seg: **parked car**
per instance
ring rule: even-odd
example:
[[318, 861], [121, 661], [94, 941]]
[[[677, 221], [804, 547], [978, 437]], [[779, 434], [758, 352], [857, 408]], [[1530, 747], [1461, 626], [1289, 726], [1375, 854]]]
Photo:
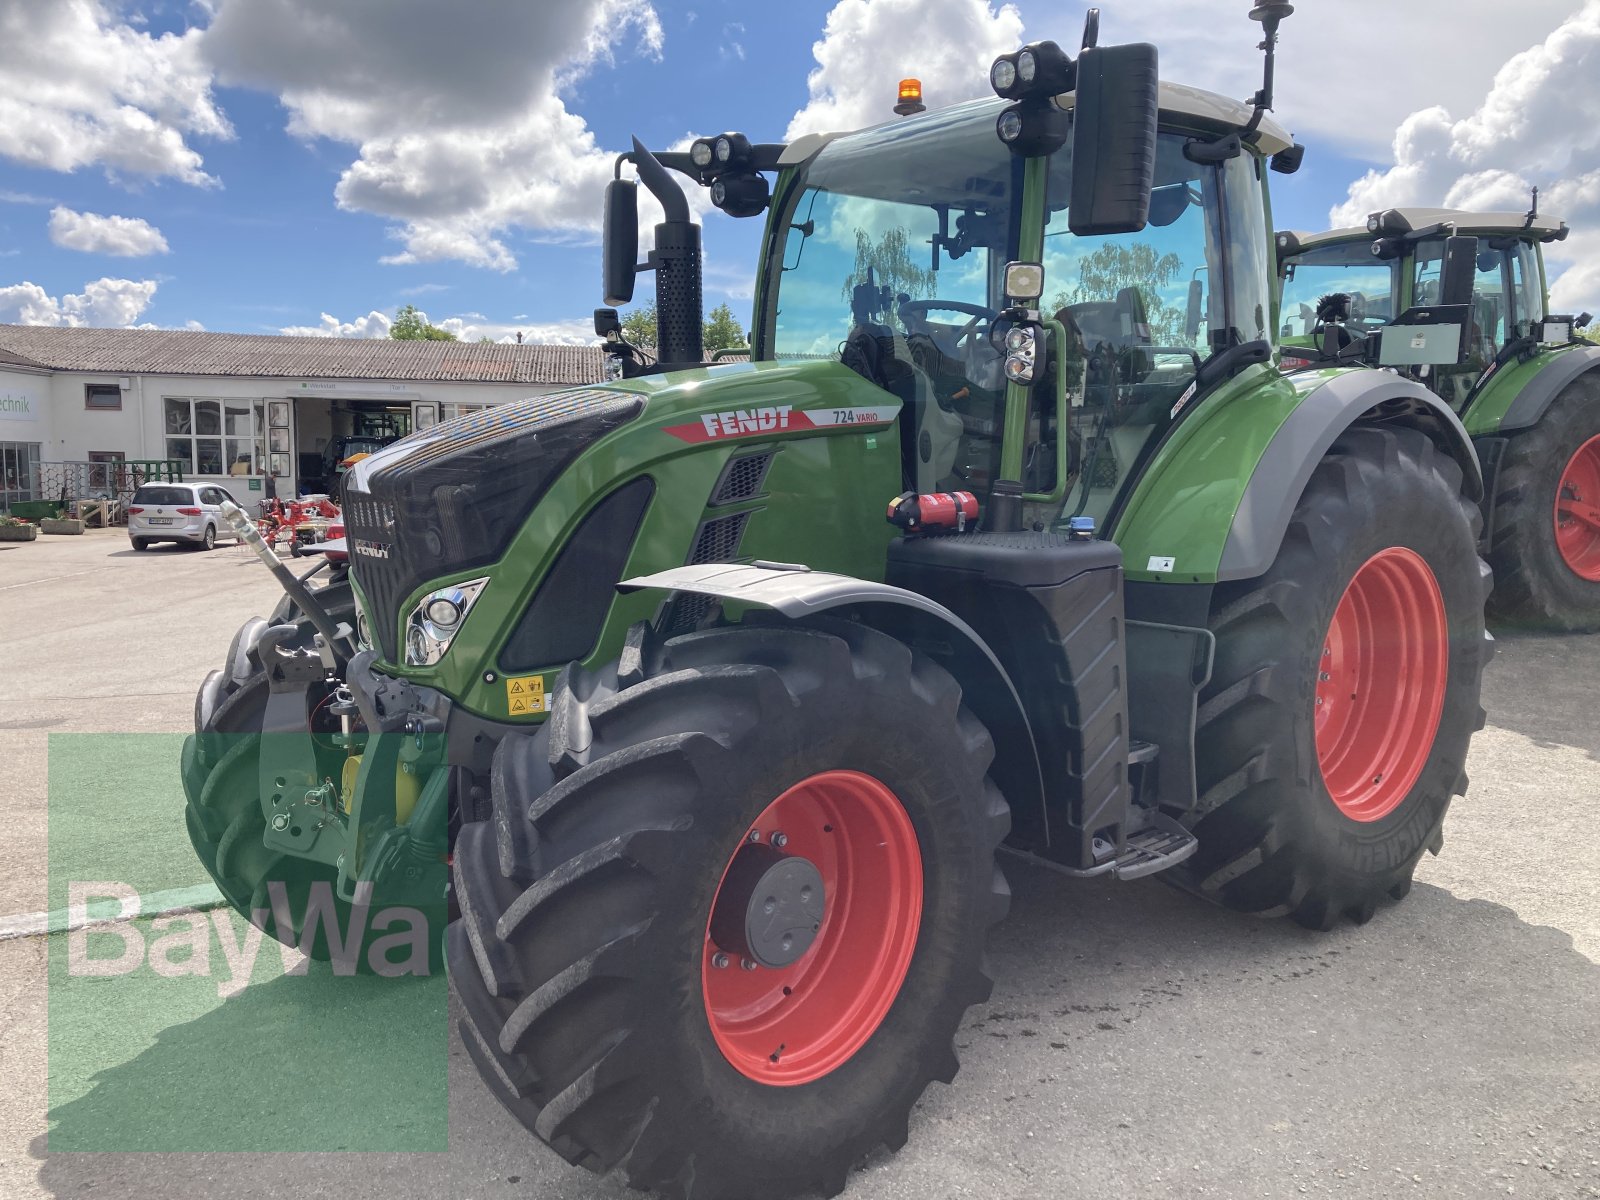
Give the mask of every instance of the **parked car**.
[[236, 538], [222, 516], [220, 505], [224, 501], [237, 502], [227, 490], [215, 484], [160, 483], [143, 485], [137, 489], [127, 508], [129, 537], [134, 549], [140, 551], [157, 542], [168, 541], [211, 549], [220, 537]]

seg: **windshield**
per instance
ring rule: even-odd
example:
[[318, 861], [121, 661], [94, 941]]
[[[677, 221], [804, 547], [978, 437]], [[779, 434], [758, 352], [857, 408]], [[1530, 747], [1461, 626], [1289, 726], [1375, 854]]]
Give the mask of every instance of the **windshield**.
[[807, 169], [787, 215], [780, 278], [773, 295], [770, 354], [777, 359], [828, 358], [838, 359], [901, 398], [911, 414], [901, 425], [908, 484], [922, 491], [986, 487], [998, 467], [1000, 413], [1005, 399], [1002, 360], [986, 339], [997, 306], [1003, 268], [1018, 243], [1014, 219], [1022, 164], [996, 137], [986, 101], [840, 139], [829, 145]]
[[1350, 297], [1350, 327], [1365, 331], [1380, 327], [1393, 319], [1397, 269], [1396, 262], [1384, 262], [1373, 258], [1370, 238], [1307, 250], [1285, 264], [1280, 307], [1282, 341], [1309, 345], [1317, 324], [1316, 311], [1320, 299], [1333, 293], [1344, 293]]
[[[1005, 399], [1004, 360], [987, 335], [1001, 305], [1005, 264], [1019, 256], [1023, 159], [1010, 153], [994, 133], [995, 101], [981, 101], [839, 139], [824, 147], [788, 187], [770, 260], [761, 356], [781, 359], [834, 358], [898, 397], [904, 404], [900, 427], [906, 486], [923, 493], [960, 488], [983, 494], [998, 477]], [[1073, 236], [1066, 225], [1072, 166], [1070, 144], [1054, 154], [1048, 166], [1044, 314], [1060, 324], [1062, 340], [1033, 391], [1024, 452], [1023, 489], [1035, 499], [1028, 519], [1049, 521], [1084, 512], [1102, 519], [1183, 406], [1201, 364], [1222, 347], [1271, 337], [1269, 264], [1260, 158], [1250, 152], [1221, 163], [1193, 163], [1184, 151], [1194, 134], [1160, 134], [1149, 225], [1139, 233], [1089, 238]], [[1066, 428], [1058, 428], [1056, 392], [1059, 380], [1069, 405]]]

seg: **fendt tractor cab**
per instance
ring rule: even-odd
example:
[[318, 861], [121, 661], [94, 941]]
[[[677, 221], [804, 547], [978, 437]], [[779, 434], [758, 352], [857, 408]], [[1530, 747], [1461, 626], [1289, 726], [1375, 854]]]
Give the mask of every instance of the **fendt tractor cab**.
[[[1371, 215], [1366, 225], [1316, 233], [1278, 232], [1284, 368], [1319, 369], [1325, 365], [1376, 359], [1381, 346], [1392, 346], [1390, 366], [1428, 387], [1452, 405], [1475, 442], [1485, 476], [1483, 545], [1497, 578], [1490, 611], [1511, 621], [1571, 630], [1600, 628], [1600, 347], [1576, 335], [1592, 316], [1550, 314], [1542, 247], [1567, 238], [1566, 222], [1539, 213], [1537, 188], [1529, 212], [1472, 212], [1449, 209], [1392, 209]], [[1461, 305], [1461, 360], [1451, 365], [1424, 364], [1406, 357], [1414, 330], [1390, 327], [1410, 307], [1442, 304], [1441, 276], [1449, 246], [1466, 238], [1475, 240], [1468, 283], [1449, 302]]]
[[[455, 911], [444, 942], [465, 1044], [489, 1088], [528, 1129], [571, 1162], [677, 1196], [743, 1198], [838, 1192], [864, 1155], [906, 1141], [908, 1113], [929, 1082], [955, 1076], [954, 1035], [966, 1009], [990, 995], [983, 942], [1008, 907], [997, 851], [1076, 876], [1166, 876], [1228, 908], [1327, 928], [1405, 895], [1420, 855], [1435, 850], [1480, 712], [1487, 570], [1476, 552], [1481, 476], [1471, 441], [1451, 406], [1418, 381], [1358, 364], [1280, 373], [1267, 172], [1297, 166], [1301, 150], [1267, 115], [1281, 0], [1263, 0], [1267, 83], [1249, 105], [1159, 80], [1153, 45], [1098, 46], [1094, 13], [1076, 56], [1045, 40], [999, 58], [989, 75], [997, 98], [780, 146], [725, 133], [676, 154], [624, 154], [606, 200], [606, 300], [627, 302], [637, 270], [655, 271], [659, 362], [626, 347], [613, 309], [598, 312], [619, 379], [498, 407], [413, 434], [354, 465], [343, 487], [357, 619], [353, 638], [301, 587], [299, 624], [248, 625], [201, 695], [183, 766], [194, 845], [232, 902], [275, 935], [335, 955], [326, 924], [388, 911], [383, 939], [339, 927], [369, 971], [423, 966], [437, 937], [407, 940], [394, 905], [432, 923]], [[702, 364], [699, 233], [675, 175], [705, 187], [725, 213], [766, 218], [748, 363]], [[666, 213], [640, 267], [635, 173]]]

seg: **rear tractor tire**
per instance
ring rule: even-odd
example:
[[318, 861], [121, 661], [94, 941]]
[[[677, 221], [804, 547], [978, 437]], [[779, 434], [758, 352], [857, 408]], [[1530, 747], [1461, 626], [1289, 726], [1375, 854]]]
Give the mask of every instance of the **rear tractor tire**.
[[1536, 426], [1511, 437], [1497, 478], [1490, 560], [1497, 584], [1490, 601], [1491, 614], [1509, 624], [1564, 631], [1600, 630], [1600, 382], [1580, 378], [1551, 407]]
[[636, 1188], [700, 1200], [840, 1192], [852, 1167], [881, 1144], [897, 1150], [908, 1138], [908, 1114], [931, 1080], [951, 1081], [958, 1068], [952, 1040], [965, 1010], [991, 994], [982, 954], [987, 929], [1005, 913], [1009, 896], [994, 853], [1009, 827], [1009, 809], [986, 775], [994, 747], [944, 670], [887, 635], [843, 621], [801, 626], [745, 623], [682, 635], [653, 647], [638, 625], [619, 664], [593, 674], [571, 667], [556, 687], [552, 715], [537, 736], [510, 736], [498, 747], [492, 774], [493, 820], [463, 827], [455, 852], [455, 888], [462, 915], [446, 935], [450, 977], [463, 1009], [462, 1038], [490, 1089], [525, 1126], [569, 1161], [600, 1173], [617, 1167]]
[[1479, 512], [1462, 492], [1460, 467], [1418, 431], [1359, 427], [1342, 435], [1319, 464], [1292, 516], [1282, 548], [1265, 576], [1217, 587], [1210, 624], [1217, 640], [1213, 677], [1201, 696], [1197, 735], [1200, 802], [1192, 825], [1201, 845], [1182, 876], [1187, 885], [1226, 907], [1263, 916], [1289, 915], [1306, 927], [1329, 930], [1343, 916], [1365, 923], [1384, 899], [1405, 896], [1421, 853], [1442, 847], [1442, 825], [1451, 797], [1467, 788], [1464, 766], [1471, 735], [1484, 724], [1479, 699], [1481, 671], [1490, 651], [1482, 613], [1491, 575], [1476, 553]]

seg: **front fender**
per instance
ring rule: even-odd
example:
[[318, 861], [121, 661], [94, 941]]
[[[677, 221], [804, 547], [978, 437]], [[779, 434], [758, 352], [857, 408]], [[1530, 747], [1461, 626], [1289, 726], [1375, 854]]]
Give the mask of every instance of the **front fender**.
[[970, 626], [950, 610], [924, 596], [891, 585], [791, 564], [723, 564], [683, 566], [625, 580], [617, 586], [623, 593], [643, 590], [680, 591], [712, 596], [734, 603], [761, 607], [798, 621], [848, 607], [863, 621], [928, 654], [954, 675], [963, 689], [963, 702], [987, 728], [996, 747], [990, 774], [1007, 799], [1013, 814], [1012, 842], [1041, 850], [1048, 845], [1049, 831], [1038, 753], [1018, 690], [992, 650]]

